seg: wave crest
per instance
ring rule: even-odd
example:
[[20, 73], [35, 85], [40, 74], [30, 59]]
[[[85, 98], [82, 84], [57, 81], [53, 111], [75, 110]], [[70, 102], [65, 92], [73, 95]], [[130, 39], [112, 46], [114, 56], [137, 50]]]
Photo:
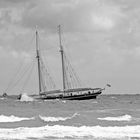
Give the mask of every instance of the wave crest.
[[10, 116], [0, 115], [0, 122], [17, 122], [27, 120], [33, 120], [34, 118], [35, 117], [29, 118], [19, 117], [12, 115]]
[[131, 121], [132, 119], [133, 118], [129, 115], [122, 115], [124, 116], [112, 117], [98, 118], [98, 120], [112, 121]]
[[51, 122], [64, 121], [71, 119], [77, 116], [78, 115], [80, 115], [76, 113], [74, 114], [70, 117], [47, 117], [39, 115], [39, 118], [44, 121], [47, 122]]

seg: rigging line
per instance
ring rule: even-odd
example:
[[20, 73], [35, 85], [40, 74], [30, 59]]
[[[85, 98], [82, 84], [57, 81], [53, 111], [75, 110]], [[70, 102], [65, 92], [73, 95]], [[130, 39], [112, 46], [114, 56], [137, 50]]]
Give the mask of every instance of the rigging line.
[[[69, 52], [70, 52], [69, 49], [70, 48], [65, 45], [66, 40], [65, 42], [66, 38], [65, 40], [65, 36], [62, 29], [61, 32], [61, 37], [63, 40], [63, 45], [64, 43], [63, 48], [64, 53], [67, 52], [67, 57], [69, 57], [71, 61], [72, 60], [71, 57], [72, 58]], [[66, 50], [66, 51], [65, 52], [65, 50]]]
[[[41, 84], [44, 91], [45, 91], [46, 87], [45, 85], [45, 81], [43, 77], [44, 77], [44, 73], [43, 68], [45, 66], [41, 65], [42, 69], [41, 74]], [[42, 65], [42, 61], [40, 61], [41, 63]]]
[[23, 63], [21, 61], [16, 67], [16, 71], [14, 75], [11, 79], [6, 89], [5, 90], [6, 93], [12, 85], [14, 80], [18, 75], [23, 65]]
[[73, 67], [69, 61], [69, 59], [65, 56], [66, 59], [69, 65], [69, 66], [71, 69], [75, 77], [78, 81], [81, 86], [81, 81], [79, 77], [73, 68]]
[[[35, 93], [36, 94], [37, 93], [38, 95], [38, 79], [36, 75], [37, 75], [37, 70], [36, 61], [36, 57], [35, 56], [33, 60], [32, 58], [32, 63], [29, 64], [32, 64], [32, 65], [29, 66], [32, 66], [33, 65], [34, 62], [34, 65], [33, 67], [36, 67], [32, 69], [34, 69], [32, 75], [31, 73], [32, 77], [33, 82], [34, 80], [34, 86], [35, 84], [34, 88], [30, 89], [30, 93]], [[27, 75], [28, 75], [28, 74], [27, 73]], [[31, 79], [31, 78], [30, 77], [30, 79]], [[31, 81], [30, 80], [30, 82], [31, 82]], [[28, 83], [29, 85], [29, 82]], [[34, 61], [34, 60], [35, 60], [35, 61]]]
[[69, 70], [69, 81], [71, 88], [77, 87], [77, 83], [73, 74], [70, 68]]
[[[19, 71], [18, 70], [18, 74], [17, 72], [15, 78], [12, 79], [11, 84], [11, 86], [7, 89], [10, 90], [15, 87], [20, 80], [19, 80], [23, 72], [24, 72], [22, 68], [21, 74], [20, 71], [22, 67], [21, 67]], [[26, 67], [27, 67], [27, 66], [26, 65]], [[24, 69], [25, 71], [25, 68]], [[19, 78], [19, 79], [18, 80], [18, 78]], [[15, 81], [14, 82], [14, 80], [15, 80]]]
[[66, 57], [65, 55], [65, 59], [67, 62], [68, 71], [69, 71], [73, 78], [70, 79], [76, 83], [74, 84], [80, 85], [80, 81], [78, 79], [77, 75], [75, 74], [73, 69], [70, 63]]
[[[46, 72], [46, 76], [47, 76], [45, 79], [46, 79], [46, 81], [48, 81], [50, 88], [54, 89], [55, 87], [54, 83], [52, 81], [51, 77], [50, 77], [49, 73]], [[49, 77], [47, 78], [47, 77]], [[47, 80], [47, 79], [49, 79]]]
[[47, 85], [48, 89], [49, 90], [54, 89], [54, 85], [53, 85], [49, 76], [49, 74], [44, 71], [44, 72], [46, 76], [44, 80], [45, 80], [45, 84]]
[[[81, 81], [77, 74], [75, 72], [70, 62], [69, 63], [69, 59], [66, 57], [65, 52], [65, 50], [64, 52], [65, 58], [69, 64], [68, 67], [70, 67], [71, 70], [75, 79], [79, 84], [81, 87]], [[66, 48], [65, 46], [64, 50], [65, 48]]]
[[[18, 75], [23, 65], [23, 59], [21, 62], [20, 61], [18, 65], [17, 63], [16, 70], [16, 71], [14, 75], [11, 79], [10, 82], [9, 81], [7, 88], [3, 91], [7, 92], [12, 86], [14, 79], [17, 79], [15, 78], [19, 76]], [[29, 43], [30, 44], [33, 42], [33, 41], [34, 35]], [[26, 46], [28, 46], [27, 44]], [[32, 45], [28, 45], [30, 46]]]
[[65, 55], [64, 56], [64, 61], [65, 65], [64, 66], [64, 70], [65, 80], [67, 88], [70, 88], [69, 79], [68, 74], [67, 70], [68, 72], [68, 67], [66, 62]]
[[72, 86], [79, 87], [80, 84], [77, 80], [77, 79], [74, 74], [71, 68], [70, 70], [70, 74], [71, 78], [70, 76], [72, 83], [74, 83], [76, 84]]
[[[41, 60], [41, 62], [43, 69], [44, 75], [48, 77], [45, 77], [44, 82], [46, 82], [50, 87], [51, 88], [55, 88], [56, 87], [54, 82], [53, 81], [52, 77], [51, 76], [45, 66], [43, 62], [43, 60]], [[47, 79], [48, 79], [48, 80], [47, 81]]]
[[68, 78], [66, 70], [66, 68], [64, 68], [64, 72], [65, 78], [66, 86], [67, 90], [69, 87]]
[[[30, 78], [32, 74], [32, 72], [35, 65], [35, 61], [33, 61], [33, 63], [32, 63], [31, 68], [27, 76], [27, 78], [24, 83], [22, 89], [21, 89], [20, 93], [22, 93], [24, 89], [28, 83]], [[35, 60], [35, 59], [34, 59]]]
[[[72, 84], [73, 85], [71, 81], [73, 80], [70, 78], [71, 74], [71, 70], [70, 72], [68, 63], [65, 64], [67, 64], [66, 67], [67, 72], [68, 70], [67, 74], [68, 84], [69, 88], [72, 88]], [[66, 59], [65, 58], [65, 60], [66, 60]], [[69, 72], [69, 73], [68, 74], [68, 72]]]
[[40, 60], [41, 64], [41, 68], [42, 72], [41, 70], [42, 83], [43, 90], [48, 90], [48, 83], [46, 87], [46, 81], [47, 83], [46, 78], [42, 78], [46, 76], [46, 74], [44, 70], [45, 68], [44, 64], [41, 58]]
[[18, 80], [17, 78], [17, 81], [12, 85], [14, 86], [10, 88], [15, 88], [15, 87], [23, 77], [26, 73], [28, 71], [29, 67], [26, 66], [27, 69], [23, 69], [26, 71], [23, 71], [22, 76], [21, 74]]
[[71, 70], [71, 76], [72, 74], [74, 78], [72, 80], [72, 78], [70, 79], [74, 82], [71, 83], [75, 83], [75, 87], [80, 87], [80, 83], [77, 81], [77, 79], [72, 72]]
[[77, 82], [80, 87], [81, 85], [81, 81], [76, 73], [73, 68], [71, 64], [69, 64], [71, 68], [72, 74], [73, 74], [75, 79]]
[[71, 78], [70, 78], [70, 73], [68, 73], [68, 72], [71, 72], [69, 71], [69, 66], [68, 66], [68, 63], [66, 63], [67, 65], [66, 65], [66, 69], [68, 71], [67, 73], [67, 81], [69, 88], [72, 88], [74, 83], [73, 84]]
[[79, 86], [80, 84], [77, 79], [75, 75], [74, 76], [74, 72], [73, 72], [71, 67], [69, 65], [70, 76], [70, 80], [71, 78], [72, 83], [75, 83], [75, 86]]
[[[46, 80], [46, 74], [43, 68], [41, 73], [42, 79], [42, 83], [44, 90], [46, 90], [47, 92], [48, 88], [48, 84]], [[43, 79], [43, 77], [44, 77], [44, 78]]]
[[42, 63], [46, 72], [49, 77], [50, 81], [53, 85], [54, 88], [56, 88], [56, 85], [54, 80], [52, 76], [52, 72], [50, 75], [49, 65], [48, 67], [47, 63], [44, 64], [42, 57], [41, 59]]
[[[75, 72], [71, 64], [68, 60], [68, 59], [67, 60], [69, 63], [74, 74], [76, 78], [79, 83], [80, 87], [81, 86], [83, 85], [80, 83], [82, 83], [79, 77]], [[64, 41], [65, 43], [65, 37], [62, 30], [61, 29], [61, 33]], [[68, 47], [64, 46], [63, 45], [64, 53], [65, 55], [65, 49], [68, 50], [69, 50]], [[67, 57], [66, 58], [70, 57], [69, 58], [71, 58], [70, 54], [68, 52], [70, 51], [67, 51]], [[70, 59], [70, 60], [71, 60], [72, 59]]]
[[65, 75], [65, 76], [67, 87], [67, 88], [71, 88], [71, 83], [69, 79], [69, 75], [68, 74], [70, 73], [66, 72], [70, 69], [68, 69], [68, 65], [66, 65], [67, 64], [65, 60]]
[[[46, 60], [46, 63], [43, 62], [43, 63], [49, 74], [50, 72], [51, 74], [49, 75], [53, 75], [52, 74], [50, 71], [51, 71], [47, 61], [47, 58], [46, 57], [42, 57], [44, 58], [43, 60], [42, 58], [42, 62], [45, 58], [45, 62]], [[53, 78], [52, 77], [52, 79], [53, 79]], [[54, 83], [55, 83], [55, 82], [54, 81]]]

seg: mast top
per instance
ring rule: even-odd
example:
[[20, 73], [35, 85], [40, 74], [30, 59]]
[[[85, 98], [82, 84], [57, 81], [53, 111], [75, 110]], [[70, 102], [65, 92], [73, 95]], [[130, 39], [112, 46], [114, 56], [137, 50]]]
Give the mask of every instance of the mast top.
[[59, 38], [60, 48], [60, 52], [63, 52], [62, 40], [61, 33], [61, 25], [58, 25], [58, 30]]

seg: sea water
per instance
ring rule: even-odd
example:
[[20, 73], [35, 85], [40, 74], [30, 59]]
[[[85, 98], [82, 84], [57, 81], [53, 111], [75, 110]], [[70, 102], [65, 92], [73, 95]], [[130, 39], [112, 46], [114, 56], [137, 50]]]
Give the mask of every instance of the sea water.
[[73, 101], [55, 100], [43, 101], [31, 100], [31, 97], [29, 101], [26, 95], [26, 100], [22, 99], [21, 101], [13, 98], [9, 99], [0, 97], [0, 140], [54, 140], [52, 139], [59, 140], [120, 140], [140, 140], [140, 95], [100, 95], [97, 99], [82, 101]]

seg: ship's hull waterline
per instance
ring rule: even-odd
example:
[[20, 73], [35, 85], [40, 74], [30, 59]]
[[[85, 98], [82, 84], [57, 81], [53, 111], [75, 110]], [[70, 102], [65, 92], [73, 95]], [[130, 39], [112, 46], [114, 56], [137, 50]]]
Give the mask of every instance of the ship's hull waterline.
[[51, 100], [55, 99], [68, 100], [85, 100], [96, 99], [98, 95], [99, 95], [103, 92], [101, 91], [99, 91], [99, 92], [87, 94], [74, 95], [70, 96], [72, 95], [60, 96], [52, 96], [54, 95], [50, 96], [51, 95], [47, 96], [48, 95], [44, 96], [34, 95], [32, 97], [36, 99], [43, 100]]

